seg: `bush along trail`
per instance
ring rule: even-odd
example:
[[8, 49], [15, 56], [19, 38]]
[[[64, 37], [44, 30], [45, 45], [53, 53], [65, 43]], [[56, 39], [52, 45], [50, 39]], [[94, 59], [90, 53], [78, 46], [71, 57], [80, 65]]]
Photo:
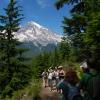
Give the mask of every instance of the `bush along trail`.
[[42, 87], [42, 83], [41, 79], [33, 79], [33, 82], [32, 80], [28, 86], [25, 86], [27, 87], [18, 91], [14, 92], [13, 96], [10, 98], [11, 97], [7, 97], [4, 99], [0, 99], [1, 100], [38, 100], [40, 91], [41, 91]]

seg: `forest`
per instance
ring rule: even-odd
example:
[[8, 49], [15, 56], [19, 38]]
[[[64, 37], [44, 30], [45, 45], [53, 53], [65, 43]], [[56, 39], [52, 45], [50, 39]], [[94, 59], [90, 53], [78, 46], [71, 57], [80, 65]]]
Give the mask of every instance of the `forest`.
[[[73, 6], [70, 12], [71, 13], [71, 17], [69, 18], [65, 16], [62, 20], [62, 23], [63, 35], [61, 43], [58, 44], [54, 51], [50, 52], [45, 52], [34, 57], [33, 57], [31, 62], [27, 63], [25, 63], [28, 59], [22, 56], [22, 54], [26, 52], [26, 49], [22, 48], [18, 48], [19, 45], [23, 43], [14, 38], [14, 34], [13, 33], [18, 31], [20, 27], [19, 27], [21, 22], [24, 18], [24, 17], [21, 6], [17, 5], [17, 0], [10, 0], [9, 4], [8, 5], [4, 10], [5, 11], [5, 15], [0, 14], [0, 100], [21, 100], [17, 98], [19, 97], [25, 93], [30, 93], [28, 94], [33, 96], [33, 95], [38, 93], [38, 92], [41, 87], [41, 73], [45, 70], [43, 69], [48, 69], [49, 67], [53, 68], [57, 66], [62, 65], [65, 67], [69, 66], [76, 67], [79, 72], [79, 64], [87, 59], [92, 57], [96, 59], [97, 63], [100, 64], [100, 0], [59, 0], [55, 1], [54, 7], [58, 10], [62, 8], [63, 6], [68, 5], [73, 5]], [[32, 89], [30, 86], [31, 82], [32, 84]], [[33, 83], [37, 83], [34, 86]], [[39, 100], [37, 99], [31, 99], [34, 100]], [[36, 93], [32, 92], [35, 91]]]

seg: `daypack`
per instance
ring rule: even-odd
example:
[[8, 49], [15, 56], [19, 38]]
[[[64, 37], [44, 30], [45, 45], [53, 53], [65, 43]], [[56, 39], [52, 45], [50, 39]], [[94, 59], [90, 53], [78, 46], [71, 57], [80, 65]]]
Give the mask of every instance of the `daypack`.
[[56, 78], [55, 74], [53, 74], [52, 79], [53, 80], [57, 79]]
[[48, 74], [47, 72], [43, 72], [42, 75], [44, 78], [47, 78]]
[[67, 99], [65, 100], [82, 100], [82, 95], [81, 97], [79, 89], [78, 84], [74, 86], [73, 87], [70, 83], [66, 82], [67, 83], [64, 83], [68, 88], [67, 96], [66, 97]]
[[56, 78], [56, 76], [54, 72], [53, 73], [52, 80], [55, 80]]
[[82, 100], [82, 95], [81, 97], [78, 85], [73, 86], [68, 83], [68, 89], [69, 87], [68, 96], [68, 100]]

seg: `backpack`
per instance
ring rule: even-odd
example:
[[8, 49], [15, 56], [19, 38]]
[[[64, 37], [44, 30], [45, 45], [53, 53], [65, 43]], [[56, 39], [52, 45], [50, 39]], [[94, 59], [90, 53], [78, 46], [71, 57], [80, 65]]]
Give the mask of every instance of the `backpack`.
[[67, 97], [65, 96], [67, 99], [65, 100], [82, 100], [82, 95], [81, 97], [80, 93], [79, 89], [78, 84], [74, 86], [73, 86], [69, 83], [67, 82], [66, 84], [64, 81], [64, 83], [68, 88]]
[[48, 74], [47, 72], [43, 72], [42, 75], [44, 78], [47, 78]]
[[97, 75], [91, 75], [90, 73], [91, 77], [88, 81], [88, 86], [86, 87], [89, 87], [88, 91], [90, 96], [92, 100], [100, 100], [100, 73], [95, 74]]
[[52, 80], [55, 80], [56, 78], [56, 76], [54, 72], [53, 73]]
[[68, 83], [68, 89], [69, 87], [68, 96], [68, 100], [82, 100], [82, 95], [81, 97], [80, 93], [79, 89], [78, 84], [74, 86], [72, 86], [72, 85]]

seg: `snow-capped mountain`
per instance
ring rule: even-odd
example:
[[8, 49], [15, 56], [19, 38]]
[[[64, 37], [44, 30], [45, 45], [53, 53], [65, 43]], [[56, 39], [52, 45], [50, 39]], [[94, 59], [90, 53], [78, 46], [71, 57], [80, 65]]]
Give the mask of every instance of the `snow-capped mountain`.
[[39, 51], [37, 52], [44, 51], [46, 50], [44, 49], [50, 48], [47, 50], [51, 51], [54, 47], [55, 46], [60, 42], [61, 42], [61, 35], [57, 34], [53, 32], [47, 28], [44, 28], [46, 27], [40, 25], [37, 23], [33, 21], [30, 22], [29, 21], [25, 27], [21, 27], [20, 29], [15, 35], [16, 38], [20, 40], [18, 41], [24, 42], [23, 46], [28, 48], [32, 50], [32, 51], [34, 54], [36, 50], [36, 52]]
[[34, 43], [37, 47], [39, 43], [40, 44], [43, 46], [47, 46], [49, 44], [53, 44], [51, 43], [56, 44], [61, 41], [61, 35], [56, 34], [48, 29], [40, 25], [35, 22], [31, 21], [33, 22], [28, 22], [28, 24], [24, 27], [23, 27], [17, 32], [16, 37], [17, 38], [21, 41], [24, 42], [33, 42], [33, 45]]

